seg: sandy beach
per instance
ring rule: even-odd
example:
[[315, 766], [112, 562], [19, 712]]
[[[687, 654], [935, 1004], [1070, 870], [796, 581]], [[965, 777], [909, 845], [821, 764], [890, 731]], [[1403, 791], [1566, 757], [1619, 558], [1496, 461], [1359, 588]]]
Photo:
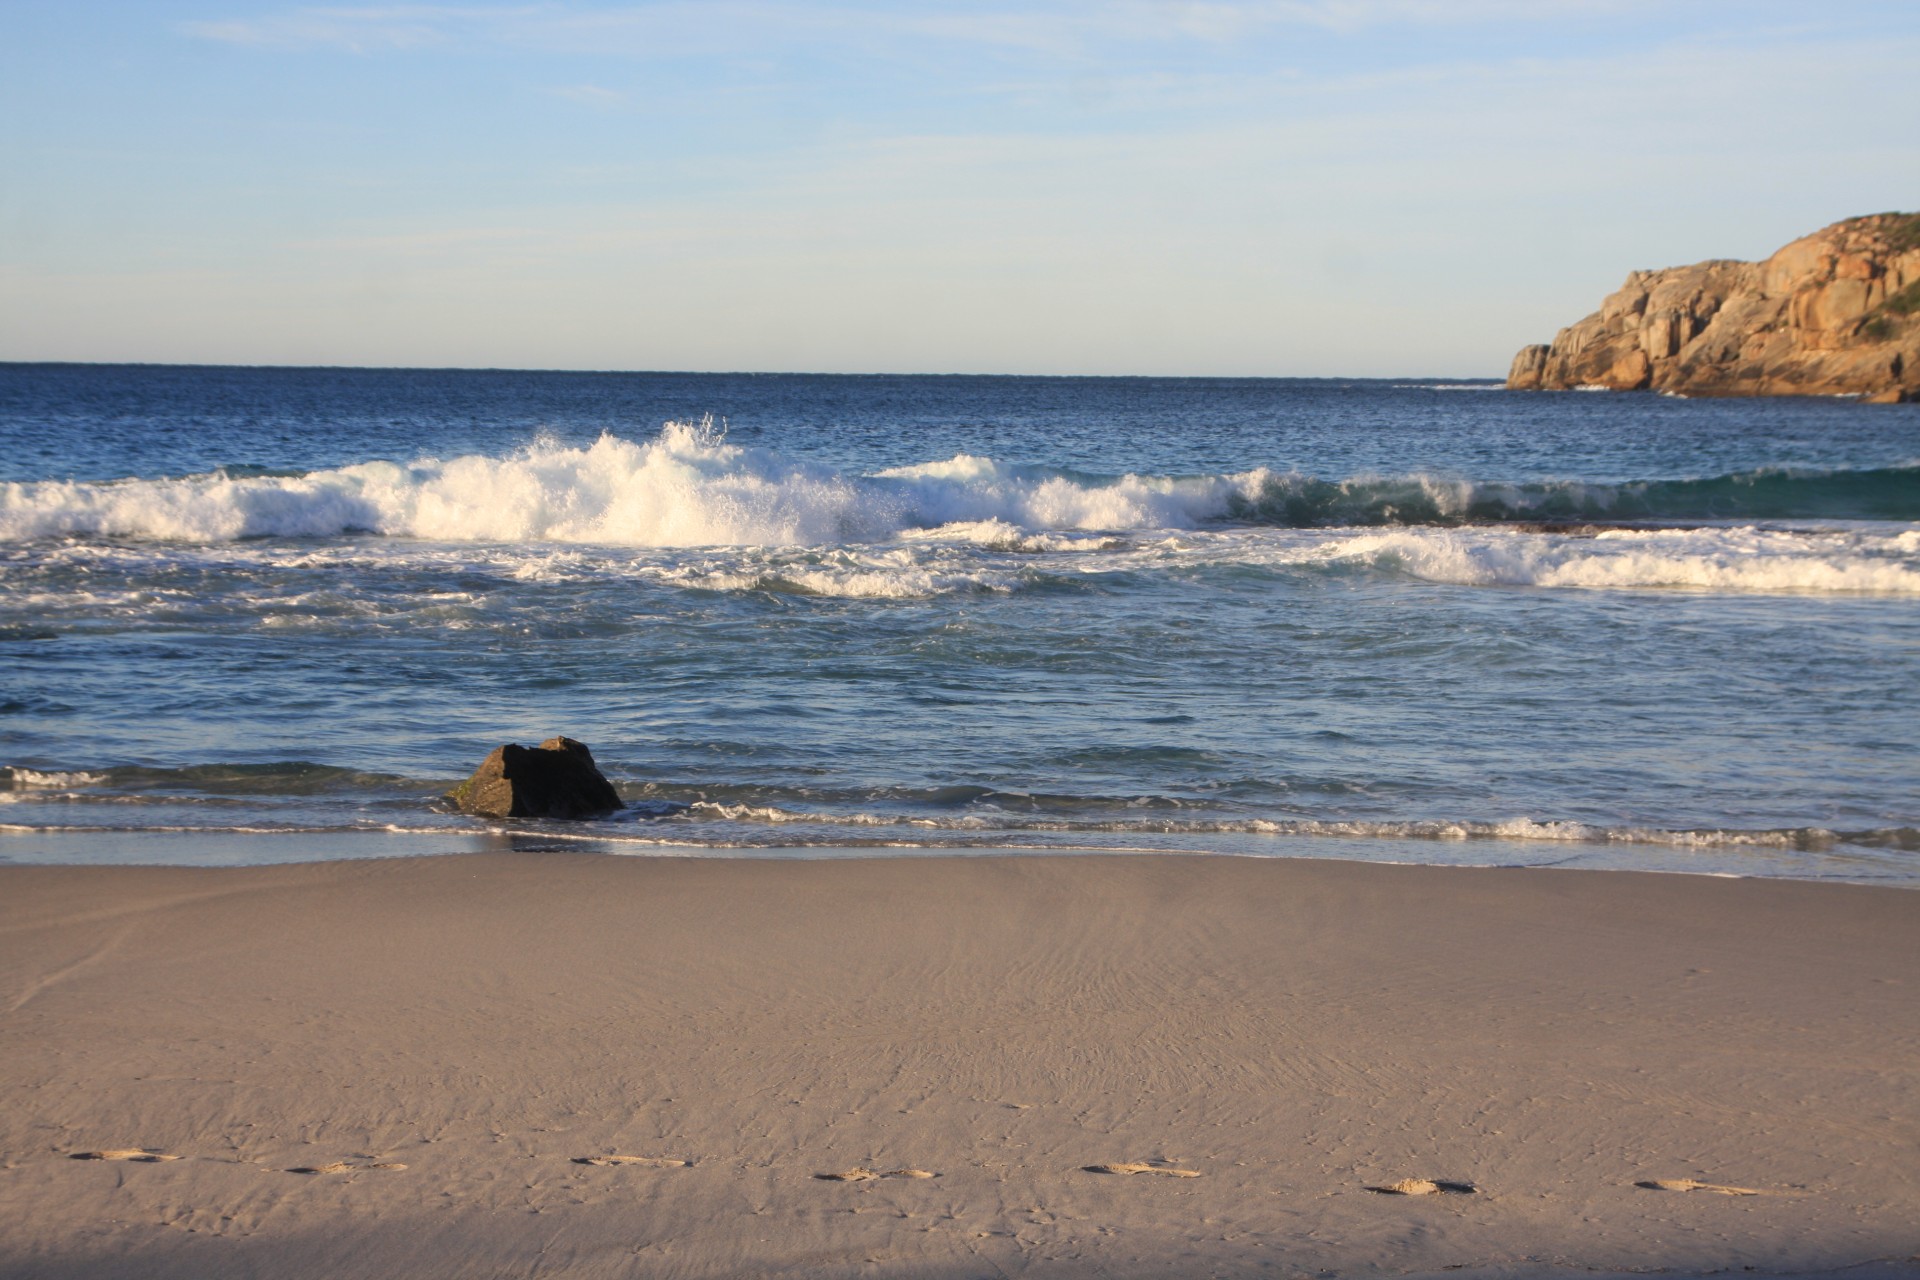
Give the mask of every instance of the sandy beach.
[[[8, 1277], [595, 1276], [1347, 1276], [1665, 1273], [1920, 1275], [1920, 899], [1907, 890], [1625, 873], [1413, 867], [1207, 857], [983, 857], [827, 862], [536, 855], [460, 856], [235, 869], [0, 867], [0, 1274]], [[1439, 1185], [1431, 1194], [1392, 1194], [1404, 1179]]]

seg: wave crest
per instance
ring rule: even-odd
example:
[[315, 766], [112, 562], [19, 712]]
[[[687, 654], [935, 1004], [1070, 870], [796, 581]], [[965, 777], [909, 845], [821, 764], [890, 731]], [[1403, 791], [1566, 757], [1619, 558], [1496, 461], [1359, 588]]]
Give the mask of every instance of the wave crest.
[[206, 543], [270, 536], [323, 536], [362, 533], [450, 542], [544, 542], [667, 547], [732, 545], [813, 546], [878, 541], [940, 528], [977, 529], [980, 542], [1020, 549], [1059, 549], [1021, 540], [1049, 534], [1188, 529], [1219, 522], [1291, 527], [1451, 525], [1529, 521], [1815, 518], [1920, 519], [1920, 466], [1829, 472], [1766, 471], [1692, 480], [1502, 483], [1424, 475], [1358, 476], [1337, 481], [1264, 467], [1206, 476], [1092, 475], [965, 455], [861, 476], [729, 442], [708, 422], [670, 423], [644, 444], [606, 435], [585, 448], [545, 440], [506, 456], [474, 455], [401, 464], [382, 460], [297, 475], [230, 473], [106, 482], [48, 481], [0, 484], [0, 540], [95, 534]]

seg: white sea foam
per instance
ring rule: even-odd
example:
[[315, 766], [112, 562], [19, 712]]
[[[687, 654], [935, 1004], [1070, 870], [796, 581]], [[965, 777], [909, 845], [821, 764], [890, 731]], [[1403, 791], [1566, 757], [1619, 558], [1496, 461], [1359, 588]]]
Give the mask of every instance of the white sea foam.
[[1006, 590], [1012, 586], [1004, 576], [986, 572], [945, 572], [912, 566], [862, 568], [845, 565], [785, 565], [745, 571], [711, 571], [681, 575], [681, 585], [716, 591], [767, 591], [840, 598], [897, 599], [920, 599], [960, 592]]
[[[1007, 523], [990, 521], [906, 531], [893, 539], [819, 547], [602, 548], [590, 550], [540, 543], [474, 545], [401, 540], [313, 545], [269, 541], [200, 545], [52, 544], [37, 559], [49, 566], [110, 563], [118, 574], [162, 573], [158, 582], [109, 591], [94, 585], [96, 573], [62, 591], [20, 591], [13, 603], [51, 626], [73, 617], [196, 618], [208, 612], [254, 614], [267, 626], [322, 626], [396, 617], [454, 627], [483, 623], [496, 599], [482, 591], [445, 589], [394, 594], [364, 576], [378, 571], [478, 574], [520, 582], [585, 586], [651, 582], [667, 587], [725, 592], [767, 591], [840, 598], [899, 599], [1023, 591], [1039, 586], [1125, 574], [1144, 579], [1246, 568], [1276, 573], [1386, 574], [1471, 587], [1920, 595], [1920, 527], [1861, 523], [1849, 528], [1712, 527], [1681, 530], [1548, 531], [1497, 526], [1298, 529], [1271, 526], [1145, 531], [1124, 536], [1022, 531]], [[230, 588], [210, 598], [197, 586], [204, 571], [230, 581]], [[167, 565], [193, 567], [176, 582]]]
[[[762, 449], [730, 445], [707, 424], [670, 423], [653, 439], [640, 444], [609, 435], [584, 448], [544, 441], [502, 458], [478, 455], [400, 463], [378, 461], [295, 476], [208, 475], [106, 482], [48, 481], [0, 484], [0, 542], [68, 535], [107, 535], [206, 544], [269, 536], [300, 537], [366, 533], [446, 542], [563, 543], [640, 547], [830, 545], [911, 536], [1031, 552], [1100, 548], [1077, 534], [1187, 528], [1298, 503], [1377, 504], [1388, 518], [1402, 505], [1447, 519], [1463, 515], [1476, 497], [1524, 505], [1532, 499], [1516, 489], [1435, 477], [1357, 477], [1335, 484], [1262, 467], [1218, 475], [1086, 477], [966, 455], [857, 476]], [[1585, 497], [1562, 485], [1559, 495]]]
[[447, 541], [541, 541], [663, 546], [718, 544], [818, 544], [883, 535], [899, 525], [899, 514], [872, 489], [826, 468], [724, 443], [709, 427], [672, 423], [653, 440], [640, 445], [608, 435], [585, 449], [544, 442], [504, 458], [474, 456], [400, 464], [373, 462], [295, 477], [208, 476], [109, 483], [52, 482], [14, 483], [0, 488], [0, 537], [11, 539], [62, 534], [112, 534], [209, 543], [263, 535], [308, 536], [362, 531]]
[[92, 785], [102, 780], [101, 775], [82, 771], [41, 771], [20, 766], [0, 767], [0, 780], [16, 790], [62, 789]]
[[[363, 532], [444, 542], [564, 543], [638, 547], [835, 545], [903, 536], [1030, 552], [1103, 549], [1098, 534], [1190, 529], [1229, 517], [1290, 521], [1294, 510], [1342, 524], [1347, 505], [1386, 519], [1462, 518], [1477, 500], [1525, 511], [1539, 498], [1517, 487], [1430, 476], [1357, 476], [1336, 485], [1266, 468], [1199, 477], [1080, 477], [968, 455], [858, 476], [723, 442], [706, 425], [671, 424], [644, 445], [606, 435], [587, 449], [543, 443], [506, 457], [467, 456], [447, 461], [375, 462], [292, 477], [210, 475], [110, 482], [49, 481], [0, 484], [0, 542], [64, 535], [112, 535], [205, 544], [268, 536], [321, 536]], [[1565, 483], [1551, 488], [1555, 500], [1606, 508], [1613, 490]]]
[[1257, 501], [1274, 475], [1264, 467], [1237, 474], [1186, 478], [1128, 475], [1092, 484], [1060, 473], [1003, 464], [988, 458], [960, 454], [952, 459], [881, 471], [875, 479], [900, 497], [901, 508], [917, 526], [1010, 526], [1025, 530], [1089, 530], [1112, 531], [1187, 527], [1229, 514], [1235, 503]]
[[1031, 533], [1000, 519], [948, 523], [929, 529], [911, 529], [903, 531], [902, 537], [911, 542], [948, 542], [969, 544], [995, 550], [1033, 553], [1052, 552], [1088, 552], [1114, 550], [1125, 545], [1122, 539], [1081, 534]]
[[[1723, 527], [1585, 533], [1450, 523], [1492, 512], [1513, 520], [1535, 510], [1606, 512], [1622, 501], [1645, 503], [1650, 486], [1559, 482], [1517, 485], [1424, 475], [1359, 475], [1336, 483], [1264, 468], [1198, 477], [1090, 477], [965, 455], [859, 476], [728, 442], [705, 424], [671, 424], [644, 444], [607, 436], [584, 448], [544, 442], [507, 456], [365, 464], [299, 476], [208, 476], [104, 483], [35, 482], [0, 485], [0, 542], [71, 535], [110, 535], [168, 542], [170, 550], [92, 544], [71, 548], [96, 572], [103, 559], [206, 554], [290, 569], [387, 565], [434, 557], [530, 582], [605, 581], [610, 575], [718, 591], [780, 591], [861, 599], [1020, 590], [1043, 577], [1239, 564], [1372, 569], [1460, 585], [1920, 595], [1920, 528], [1872, 521], [1846, 529]], [[88, 585], [18, 601], [51, 617], [78, 607], [156, 616], [200, 609], [199, 594], [163, 582], [109, 596]], [[263, 586], [257, 608], [310, 621], [372, 608], [344, 578], [322, 600]], [[1764, 484], [1797, 483], [1785, 473], [1665, 483], [1685, 503], [1719, 504]], [[337, 535], [360, 530], [390, 537], [338, 547], [238, 541], [265, 536]], [[405, 611], [440, 608], [457, 627], [480, 600], [459, 594], [404, 602]], [[1878, 502], [1903, 479], [1899, 473], [1834, 473]], [[40, 564], [58, 563], [66, 549], [55, 543], [33, 551]], [[379, 613], [401, 606], [382, 596]]]
[[110, 482], [16, 482], [0, 486], [0, 540], [66, 535], [115, 535], [205, 543], [264, 536], [314, 536], [364, 532], [442, 541], [590, 543], [615, 546], [820, 545], [886, 538], [910, 529], [1006, 525], [1010, 531], [1183, 527], [1225, 514], [1233, 500], [1257, 495], [1268, 473], [1190, 479], [1126, 476], [1107, 483], [1086, 483], [967, 456], [857, 478], [767, 450], [729, 445], [707, 424], [671, 424], [645, 444], [606, 435], [586, 449], [545, 442], [505, 457], [469, 456], [409, 463], [371, 462], [298, 476], [202, 476]]
[[1920, 595], [1920, 568], [1911, 531], [1888, 535], [1736, 527], [1681, 530], [1610, 530], [1588, 537], [1494, 529], [1394, 529], [1331, 538], [1313, 553], [1328, 560], [1362, 560], [1430, 581], [1480, 586], [1608, 588], [1676, 588], [1728, 592], [1853, 592]]
[[[1786, 512], [1838, 486], [1841, 503], [1895, 504], [1907, 479], [1899, 471], [1794, 474], [1782, 471], [1689, 480], [1605, 484], [1558, 480], [1518, 484], [1430, 475], [1356, 475], [1336, 482], [1263, 467], [1203, 476], [1087, 476], [966, 454], [860, 476], [729, 442], [704, 424], [670, 424], [644, 444], [607, 435], [585, 448], [545, 441], [504, 457], [474, 455], [401, 464], [381, 461], [294, 476], [209, 475], [107, 482], [43, 481], [0, 484], [0, 542], [68, 535], [106, 535], [205, 544], [268, 536], [319, 536], [361, 532], [441, 542], [645, 547], [838, 545], [908, 536], [1028, 552], [1101, 549], [1083, 535], [1195, 529], [1226, 518], [1276, 526], [1426, 525], [1475, 520], [1606, 517], [1615, 512], [1655, 517], [1741, 510], [1756, 500]], [[1815, 486], [1795, 497], [1794, 484]]]
[[1319, 838], [1411, 840], [1444, 842], [1499, 841], [1660, 846], [1679, 848], [1733, 848], [1794, 849], [1829, 846], [1849, 839], [1847, 835], [1822, 828], [1750, 829], [1678, 829], [1625, 825], [1618, 826], [1525, 817], [1485, 821], [1445, 819], [1386, 821], [1327, 819], [1189, 819], [1167, 818], [1114, 819], [1028, 818], [996, 809], [987, 814], [917, 815], [812, 812], [767, 805], [697, 802], [688, 809], [688, 817], [753, 825], [910, 826], [958, 832], [1010, 831], [1120, 835], [1197, 835], [1242, 834]]

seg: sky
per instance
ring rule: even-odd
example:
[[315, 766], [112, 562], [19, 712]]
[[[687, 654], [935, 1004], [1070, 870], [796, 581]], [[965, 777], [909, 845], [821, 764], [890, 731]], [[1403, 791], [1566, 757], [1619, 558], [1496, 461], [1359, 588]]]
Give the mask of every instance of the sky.
[[1037, 0], [1033, 3], [705, 2], [328, 5], [0, 0], [0, 359], [592, 369], [1327, 376], [1502, 376], [1514, 352], [1590, 312], [1632, 270], [1720, 257], [1755, 258], [1841, 217], [1920, 205], [1920, 4], [1753, 0]]

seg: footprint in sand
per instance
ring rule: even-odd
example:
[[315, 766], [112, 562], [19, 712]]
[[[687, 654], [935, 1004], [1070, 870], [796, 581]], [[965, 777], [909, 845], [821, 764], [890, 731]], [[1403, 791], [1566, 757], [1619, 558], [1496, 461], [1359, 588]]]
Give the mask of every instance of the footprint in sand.
[[157, 1163], [178, 1160], [179, 1156], [148, 1149], [111, 1149], [72, 1153], [69, 1158], [79, 1160], [131, 1161], [146, 1163]]
[[1383, 1185], [1366, 1187], [1369, 1191], [1379, 1194], [1410, 1196], [1420, 1196], [1438, 1194], [1475, 1194], [1479, 1190], [1474, 1184], [1467, 1182], [1434, 1180], [1415, 1178], [1409, 1178]]
[[1757, 1189], [1710, 1183], [1688, 1178], [1684, 1179], [1657, 1179], [1637, 1181], [1634, 1186], [1645, 1189], [1686, 1192], [1698, 1191], [1731, 1196], [1755, 1196], [1765, 1194]]
[[1201, 1171], [1179, 1168], [1160, 1161], [1124, 1162], [1083, 1166], [1083, 1171], [1116, 1175], [1154, 1174], [1180, 1178], [1196, 1178], [1202, 1176]]
[[929, 1179], [942, 1176], [938, 1173], [912, 1168], [880, 1171], [862, 1167], [855, 1168], [840, 1172], [816, 1173], [814, 1179], [841, 1182], [861, 1182], [886, 1178]]
[[613, 1166], [638, 1166], [658, 1168], [688, 1167], [690, 1162], [673, 1158], [623, 1155], [604, 1155], [602, 1156], [586, 1156], [573, 1158], [572, 1162], [578, 1164], [604, 1167]]
[[347, 1162], [332, 1162], [324, 1165], [290, 1168], [287, 1172], [305, 1175], [324, 1175], [363, 1170], [406, 1170], [407, 1164], [395, 1162], [378, 1162], [362, 1164], [355, 1164]]

